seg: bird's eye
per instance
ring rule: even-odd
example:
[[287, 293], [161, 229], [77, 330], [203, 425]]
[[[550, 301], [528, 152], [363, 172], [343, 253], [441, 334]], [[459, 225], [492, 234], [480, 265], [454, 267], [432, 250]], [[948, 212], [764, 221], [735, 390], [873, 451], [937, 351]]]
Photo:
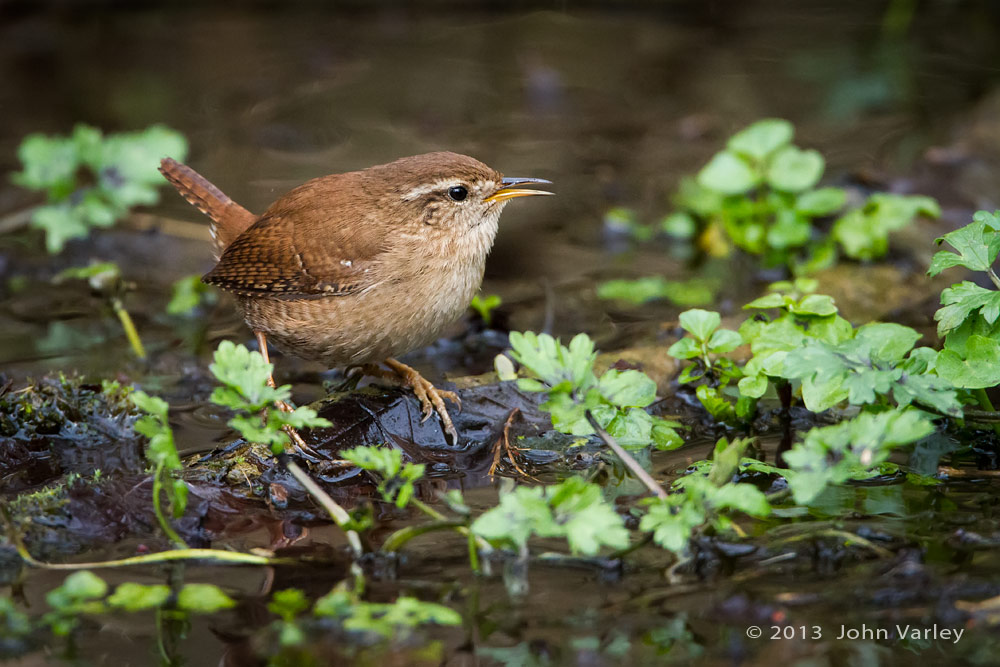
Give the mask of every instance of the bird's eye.
[[462, 186], [451, 186], [447, 192], [449, 197], [454, 201], [459, 202], [464, 200], [468, 195], [468, 191], [466, 187]]

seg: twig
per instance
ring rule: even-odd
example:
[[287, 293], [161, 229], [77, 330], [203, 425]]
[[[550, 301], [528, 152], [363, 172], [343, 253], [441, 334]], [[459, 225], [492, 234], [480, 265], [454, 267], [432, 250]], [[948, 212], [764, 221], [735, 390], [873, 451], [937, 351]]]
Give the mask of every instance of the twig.
[[114, 298], [112, 301], [112, 307], [118, 317], [133, 351], [139, 359], [146, 359], [146, 353], [134, 323], [130, 315], [119, 298]]
[[351, 522], [351, 518], [347, 511], [335, 501], [296, 463], [284, 456], [284, 466], [292, 475], [323, 508], [338, 526], [344, 529], [349, 543], [355, 556], [360, 557], [363, 553], [361, 541], [356, 531], [345, 527]]
[[610, 436], [607, 432], [597, 421], [589, 409], [584, 412], [588, 421], [599, 437], [607, 446], [613, 450], [637, 478], [655, 495], [661, 499], [666, 499], [668, 494], [639, 463]]
[[112, 568], [191, 560], [204, 560], [232, 564], [259, 565], [289, 565], [300, 564], [300, 560], [272, 557], [214, 549], [184, 548], [108, 561], [71, 563], [48, 563], [35, 559], [26, 548], [10, 517], [5, 504], [0, 504], [0, 512], [6, 531], [8, 539], [21, 557], [29, 566], [48, 570], [70, 570]]
[[521, 413], [520, 408], [513, 408], [507, 418], [505, 422], [500, 435], [494, 445], [494, 456], [488, 474], [493, 477], [501, 459], [501, 451], [506, 450], [510, 462], [516, 471], [524, 477], [530, 479], [535, 479], [522, 470], [517, 461], [515, 451], [520, 451], [520, 448], [510, 446], [509, 431], [515, 417]]
[[464, 521], [443, 521], [414, 526], [409, 526], [396, 531], [389, 536], [383, 543], [381, 550], [389, 552], [398, 551], [404, 544], [412, 539], [424, 534], [441, 530], [452, 530], [460, 527], [464, 527]]

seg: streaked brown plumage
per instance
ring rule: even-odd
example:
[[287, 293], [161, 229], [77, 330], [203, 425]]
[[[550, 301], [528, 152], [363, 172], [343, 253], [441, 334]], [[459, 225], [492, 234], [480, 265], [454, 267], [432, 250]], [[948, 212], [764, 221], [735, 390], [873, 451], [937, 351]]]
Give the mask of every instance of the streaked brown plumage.
[[202, 280], [235, 293], [248, 325], [284, 351], [331, 366], [366, 366], [384, 361], [414, 387], [429, 416], [433, 404], [449, 432], [455, 433], [438, 392], [414, 371], [391, 358], [431, 342], [466, 309], [481, 283], [487, 255], [495, 237], [500, 214], [509, 198], [545, 192], [515, 187], [539, 179], [504, 179], [500, 173], [469, 156], [441, 152], [410, 157], [363, 170], [316, 178], [288, 192], [257, 217], [234, 202], [196, 172], [168, 158], [162, 162], [161, 171], [186, 199], [211, 218], [218, 263]]

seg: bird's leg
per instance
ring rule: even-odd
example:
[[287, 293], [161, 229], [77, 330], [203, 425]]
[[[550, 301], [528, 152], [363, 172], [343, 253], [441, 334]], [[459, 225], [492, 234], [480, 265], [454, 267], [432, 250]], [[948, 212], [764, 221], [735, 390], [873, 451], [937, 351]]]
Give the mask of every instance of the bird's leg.
[[[290, 439], [293, 447], [299, 454], [315, 462], [323, 458], [313, 449], [309, 446], [293, 427], [284, 425], [283, 429]], [[266, 363], [270, 363], [265, 334], [259, 331], [255, 331], [255, 336], [258, 343], [260, 353]], [[276, 400], [275, 405], [278, 409], [284, 412], [293, 412], [294, 408], [286, 402], [282, 400]], [[268, 377], [267, 384], [274, 389], [277, 386], [271, 373]]]
[[[454, 444], [458, 444], [458, 435], [445, 405], [445, 399], [453, 401], [461, 411], [461, 400], [455, 392], [437, 389], [415, 369], [392, 358], [388, 358], [384, 362], [402, 382], [413, 390], [417, 398], [421, 402], [423, 413], [422, 421], [426, 421], [435, 410], [442, 422], [443, 429]], [[369, 373], [370, 366], [365, 366], [365, 373], [385, 377], [385, 373]]]
[[[269, 354], [265, 334], [259, 331], [254, 332], [257, 341], [260, 353], [266, 363], [270, 364]], [[287, 403], [281, 400], [276, 400], [275, 404], [281, 411], [288, 412], [292, 412], [293, 408]], [[269, 373], [267, 381], [268, 386], [272, 388], [276, 388], [276, 384], [273, 378], [273, 373]]]

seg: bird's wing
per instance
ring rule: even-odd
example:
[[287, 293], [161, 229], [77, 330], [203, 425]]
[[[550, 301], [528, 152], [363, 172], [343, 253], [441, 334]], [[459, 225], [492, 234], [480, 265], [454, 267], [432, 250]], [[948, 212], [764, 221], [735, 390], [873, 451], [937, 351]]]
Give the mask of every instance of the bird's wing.
[[292, 191], [274, 203], [263, 216], [228, 246], [214, 269], [203, 277], [203, 281], [240, 294], [301, 298], [346, 295], [369, 288], [380, 281], [378, 268], [380, 257], [387, 247], [388, 229], [365, 217], [365, 209], [331, 198], [326, 191], [330, 184], [318, 179]]

